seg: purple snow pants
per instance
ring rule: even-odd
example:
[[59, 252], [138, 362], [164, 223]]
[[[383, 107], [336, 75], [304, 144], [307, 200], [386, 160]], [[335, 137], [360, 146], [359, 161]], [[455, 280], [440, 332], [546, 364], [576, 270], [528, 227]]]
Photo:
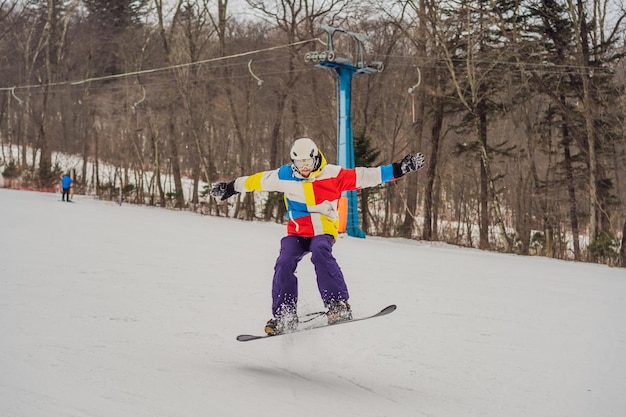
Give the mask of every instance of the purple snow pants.
[[295, 273], [297, 265], [307, 253], [311, 252], [311, 261], [314, 265], [317, 278], [317, 283], [320, 294], [325, 305], [332, 300], [348, 300], [349, 296], [342, 272], [336, 260], [332, 254], [332, 247], [335, 241], [332, 235], [320, 235], [309, 238], [290, 235], [282, 238], [279, 257], [276, 261], [272, 287], [272, 296], [273, 300], [272, 309], [273, 313], [276, 317], [286, 310], [295, 311], [298, 298], [298, 282]]

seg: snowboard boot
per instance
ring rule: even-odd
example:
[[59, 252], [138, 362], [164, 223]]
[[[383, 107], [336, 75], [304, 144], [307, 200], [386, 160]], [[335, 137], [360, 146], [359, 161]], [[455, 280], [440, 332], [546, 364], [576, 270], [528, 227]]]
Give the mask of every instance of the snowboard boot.
[[351, 308], [347, 301], [339, 300], [333, 300], [326, 304], [328, 310], [326, 314], [329, 325], [335, 324], [340, 322], [352, 320], [353, 318]]
[[284, 313], [269, 320], [265, 326], [265, 331], [269, 336], [292, 332], [296, 330], [298, 326], [298, 316], [294, 311], [289, 313]]

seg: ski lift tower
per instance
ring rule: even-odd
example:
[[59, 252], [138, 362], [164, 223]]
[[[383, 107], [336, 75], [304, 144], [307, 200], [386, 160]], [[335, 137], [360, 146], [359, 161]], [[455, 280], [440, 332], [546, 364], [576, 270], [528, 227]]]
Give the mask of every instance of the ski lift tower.
[[[326, 49], [322, 52], [308, 52], [305, 56], [305, 62], [320, 62], [316, 67], [333, 69], [336, 73], [337, 125], [337, 163], [346, 168], [355, 168], [354, 146], [351, 113], [351, 84], [353, 75], [369, 74], [383, 71], [384, 67], [383, 62], [372, 62], [367, 64], [364, 57], [364, 42], [370, 38], [365, 35], [320, 24], [321, 29], [325, 31], [327, 35]], [[343, 199], [347, 199], [347, 206], [346, 231], [349, 236], [365, 238], [365, 234], [359, 226], [357, 191], [348, 191], [343, 193]], [[352, 63], [349, 58], [339, 56], [334, 47], [333, 39], [336, 32], [349, 37], [355, 48], [355, 54], [356, 62]], [[346, 215], [340, 212], [341, 217]]]

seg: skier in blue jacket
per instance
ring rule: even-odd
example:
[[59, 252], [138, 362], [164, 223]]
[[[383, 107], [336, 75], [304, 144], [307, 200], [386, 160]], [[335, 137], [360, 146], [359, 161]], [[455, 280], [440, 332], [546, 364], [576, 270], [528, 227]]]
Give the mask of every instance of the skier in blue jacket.
[[70, 189], [72, 182], [72, 180], [69, 174], [65, 174], [61, 179], [62, 189], [62, 201], [66, 201], [66, 196], [67, 198], [67, 202], [71, 202], [70, 197]]

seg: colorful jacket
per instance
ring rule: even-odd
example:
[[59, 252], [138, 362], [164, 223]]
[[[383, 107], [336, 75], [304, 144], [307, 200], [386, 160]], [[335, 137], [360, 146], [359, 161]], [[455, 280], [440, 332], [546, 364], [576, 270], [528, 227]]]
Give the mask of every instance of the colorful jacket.
[[288, 234], [309, 237], [317, 235], [329, 234], [336, 238], [338, 234], [339, 217], [337, 211], [338, 203], [343, 191], [354, 190], [371, 187], [394, 180], [392, 164], [371, 168], [359, 167], [352, 169], [347, 169], [337, 165], [328, 164], [322, 154], [322, 160], [319, 168], [311, 173], [309, 178], [304, 178], [295, 170], [291, 164], [286, 164], [275, 170], [261, 172], [248, 176], [243, 176], [236, 179], [234, 183], [234, 189], [238, 192], [266, 191], [283, 192], [288, 221], [287, 230]]

